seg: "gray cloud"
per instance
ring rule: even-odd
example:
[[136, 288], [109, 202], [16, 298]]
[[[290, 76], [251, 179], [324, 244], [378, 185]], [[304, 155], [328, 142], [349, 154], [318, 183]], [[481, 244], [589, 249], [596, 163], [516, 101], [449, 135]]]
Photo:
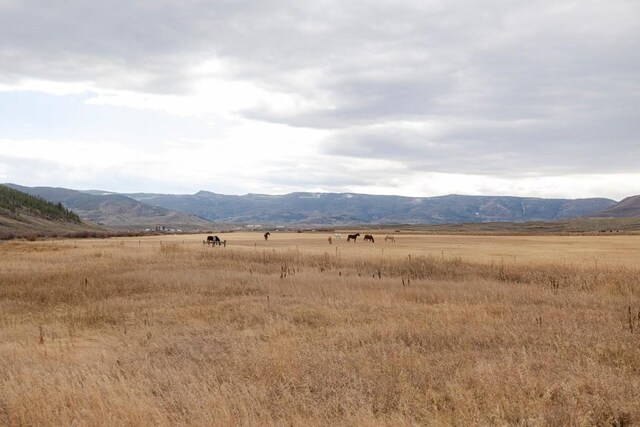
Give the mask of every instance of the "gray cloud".
[[[350, 161], [328, 163], [330, 159], [324, 155], [318, 158], [305, 160], [304, 163], [296, 163], [289, 161], [278, 161], [272, 162], [272, 169], [269, 174], [269, 183], [280, 190], [280, 192], [296, 191], [302, 189], [312, 190], [319, 189], [323, 191], [334, 191], [339, 192], [345, 190], [345, 185], [352, 187], [378, 186], [383, 187], [392, 185], [389, 175], [398, 178], [408, 178], [412, 172], [403, 166], [393, 165], [357, 167]], [[272, 192], [268, 188], [264, 191]]]
[[640, 122], [630, 113], [601, 111], [597, 114], [540, 118], [535, 120], [511, 121], [501, 120], [497, 121], [479, 120], [468, 122], [460, 120], [450, 122], [434, 118], [435, 130], [425, 127], [417, 128], [400, 124], [351, 128], [339, 132], [327, 140], [324, 146], [325, 154], [364, 158], [395, 160], [405, 164], [413, 170], [452, 173], [463, 173], [485, 175], [547, 175], [579, 173], [627, 173], [637, 171], [637, 159], [640, 155], [640, 146], [636, 136], [640, 130]]

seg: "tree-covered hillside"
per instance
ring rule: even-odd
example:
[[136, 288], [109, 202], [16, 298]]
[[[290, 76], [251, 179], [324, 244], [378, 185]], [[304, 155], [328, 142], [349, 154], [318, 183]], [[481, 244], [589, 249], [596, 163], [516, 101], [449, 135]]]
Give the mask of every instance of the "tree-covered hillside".
[[214, 226], [210, 221], [188, 214], [169, 210], [162, 207], [150, 205], [120, 194], [92, 191], [94, 192], [86, 192], [62, 188], [48, 187], [25, 187], [14, 184], [6, 184], [11, 188], [43, 199], [56, 204], [60, 203], [72, 210], [83, 220], [99, 225], [129, 230], [142, 230], [160, 225], [170, 229], [192, 230], [209, 230]]
[[26, 213], [54, 221], [63, 221], [75, 223], [81, 223], [81, 219], [74, 213], [66, 208], [60, 203], [56, 204], [48, 202], [39, 197], [36, 197], [0, 184], [0, 210], [7, 211], [14, 215], [18, 215], [21, 213]]

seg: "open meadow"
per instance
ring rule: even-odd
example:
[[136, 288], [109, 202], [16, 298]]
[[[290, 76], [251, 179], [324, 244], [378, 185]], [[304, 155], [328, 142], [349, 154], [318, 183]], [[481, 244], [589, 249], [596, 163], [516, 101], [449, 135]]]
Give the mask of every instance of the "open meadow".
[[374, 233], [375, 243], [361, 242], [364, 231], [356, 243], [348, 243], [346, 231], [338, 240], [333, 233], [272, 233], [267, 242], [260, 233], [220, 233], [226, 247], [203, 245], [206, 235], [0, 242], [0, 424], [7, 425], [478, 425], [631, 425], [640, 424], [640, 235], [582, 236], [485, 236], [397, 234], [395, 242], [385, 242], [385, 233]]

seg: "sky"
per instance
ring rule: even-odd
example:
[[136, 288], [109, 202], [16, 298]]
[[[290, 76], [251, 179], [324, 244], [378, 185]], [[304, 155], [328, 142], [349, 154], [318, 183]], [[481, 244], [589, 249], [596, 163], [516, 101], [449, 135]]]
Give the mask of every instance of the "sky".
[[452, 194], [582, 198], [605, 197], [617, 200], [640, 193], [640, 3], [636, 0], [532, 0], [524, 2], [495, 0], [314, 1], [248, 0], [0, 0], [0, 181], [29, 186], [48, 186], [128, 192], [193, 193], [204, 190], [225, 194], [282, 194], [296, 191], [392, 194], [423, 197]]

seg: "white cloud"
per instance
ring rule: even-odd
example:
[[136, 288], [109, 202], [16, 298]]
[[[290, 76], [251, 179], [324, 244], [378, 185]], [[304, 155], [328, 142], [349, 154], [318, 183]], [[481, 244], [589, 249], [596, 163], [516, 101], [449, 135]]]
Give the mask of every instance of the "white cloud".
[[[313, 157], [322, 132], [288, 127], [283, 125], [246, 121], [226, 129], [218, 138], [197, 140], [159, 140], [152, 149], [127, 142], [35, 139], [25, 140], [0, 139], [0, 166], [8, 170], [3, 179], [26, 185], [53, 185], [45, 181], [33, 182], [32, 176], [45, 177], [48, 170], [53, 174], [52, 179], [73, 184], [74, 189], [100, 186], [101, 179], [112, 184], [107, 190], [126, 191], [138, 191], [130, 185], [145, 185], [147, 191], [153, 190], [148, 186], [155, 182], [158, 189], [175, 189], [192, 192], [202, 189], [235, 193], [253, 191], [273, 192], [275, 187], [260, 177], [282, 172], [281, 168], [294, 168], [298, 165], [308, 163]], [[126, 184], [113, 186], [119, 179]], [[311, 161], [313, 168], [318, 167], [317, 162]]]
[[143, 155], [139, 150], [119, 144], [110, 143], [88, 144], [81, 141], [56, 141], [40, 139], [24, 140], [12, 140], [0, 139], [0, 145], [4, 156], [25, 160], [46, 161], [69, 167], [93, 169], [101, 169], [120, 166], [123, 158], [134, 159], [139, 158]]

